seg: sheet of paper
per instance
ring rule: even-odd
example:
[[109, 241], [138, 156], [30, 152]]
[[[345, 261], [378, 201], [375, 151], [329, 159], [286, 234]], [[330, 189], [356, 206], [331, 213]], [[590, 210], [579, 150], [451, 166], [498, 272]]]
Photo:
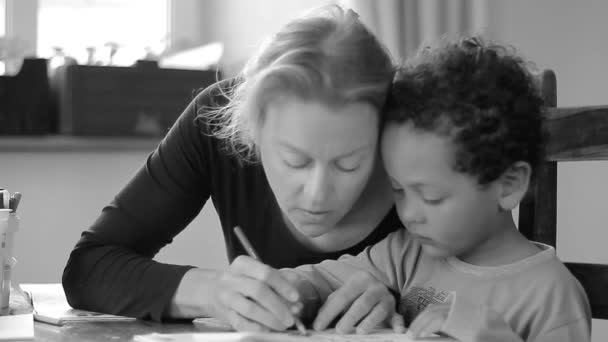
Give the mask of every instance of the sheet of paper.
[[234, 331], [229, 323], [228, 323], [220, 319], [208, 317], [210, 318], [199, 318], [192, 320], [195, 325], [204, 327], [214, 331], [218, 330], [223, 331]]
[[22, 289], [31, 295], [34, 308], [34, 318], [39, 321], [56, 325], [61, 325], [67, 322], [92, 321], [105, 321], [128, 320], [134, 320], [134, 318], [123, 317], [82, 310], [74, 309], [69, 306], [61, 284], [55, 283], [49, 284], [21, 284]]
[[30, 314], [22, 314], [16, 315], [0, 316], [0, 340], [8, 340], [12, 341], [19, 340], [30, 340], [34, 338], [34, 323], [33, 316], [30, 312]]
[[[414, 340], [410, 338], [409, 334], [397, 334], [387, 329], [381, 329], [366, 335], [360, 335], [352, 334], [344, 335], [338, 334], [331, 330], [320, 332], [311, 332], [311, 336], [301, 336], [297, 332], [285, 333], [258, 333], [236, 332], [208, 333], [193, 333], [161, 334], [157, 333], [144, 335], [136, 335], [133, 341], [142, 342], [175, 342], [179, 341], [190, 342], [304, 342], [309, 341], [326, 342], [413, 342]], [[455, 341], [452, 339], [434, 336], [415, 340], [416, 341]]]

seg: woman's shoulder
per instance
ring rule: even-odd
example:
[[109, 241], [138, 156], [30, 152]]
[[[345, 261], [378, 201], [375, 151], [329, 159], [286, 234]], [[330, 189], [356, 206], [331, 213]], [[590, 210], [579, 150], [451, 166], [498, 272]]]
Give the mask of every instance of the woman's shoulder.
[[237, 78], [221, 80], [199, 91], [192, 100], [166, 136], [162, 144], [164, 146], [174, 146], [175, 150], [186, 152], [193, 164], [208, 165], [214, 165], [213, 169], [218, 170], [222, 165], [232, 168], [241, 166], [240, 159], [227, 149], [227, 143], [222, 136], [215, 134], [216, 129], [222, 124], [215, 112], [228, 103], [227, 92], [241, 81]]
[[196, 95], [194, 101], [199, 108], [206, 108], [216, 109], [226, 105], [230, 101], [229, 95], [234, 88], [242, 82], [242, 77], [233, 77], [220, 80], [204, 88], [200, 88], [196, 91]]

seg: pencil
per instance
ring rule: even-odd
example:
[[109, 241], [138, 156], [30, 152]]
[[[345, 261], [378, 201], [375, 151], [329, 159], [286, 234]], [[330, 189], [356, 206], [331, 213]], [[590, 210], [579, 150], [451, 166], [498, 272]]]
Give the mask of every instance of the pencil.
[[[263, 262], [251, 244], [242, 230], [239, 226], [235, 226], [233, 230], [239, 241], [249, 256], [258, 261]], [[294, 319], [297, 330], [303, 335], [305, 336], [309, 335], [304, 325], [298, 317], [294, 315]]]

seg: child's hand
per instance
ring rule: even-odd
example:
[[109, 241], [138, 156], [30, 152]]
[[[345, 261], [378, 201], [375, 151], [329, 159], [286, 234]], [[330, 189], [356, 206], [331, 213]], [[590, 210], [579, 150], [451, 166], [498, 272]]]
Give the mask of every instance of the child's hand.
[[299, 312], [292, 310], [292, 312], [298, 316], [305, 324], [312, 321], [315, 317], [322, 303], [320, 297], [313, 284], [312, 284], [305, 278], [292, 269], [286, 268], [278, 270], [282, 277], [286, 280], [296, 289], [299, 294], [299, 299], [298, 303], [294, 309], [300, 309]]
[[448, 303], [434, 304], [430, 305], [414, 319], [410, 326], [408, 331], [412, 338], [416, 339], [419, 338], [424, 337], [430, 334], [440, 332], [449, 314], [451, 307], [451, 302], [446, 302]]
[[338, 333], [348, 333], [356, 328], [357, 334], [365, 334], [383, 322], [388, 322], [395, 332], [405, 332], [403, 318], [396, 311], [396, 304], [395, 299], [386, 286], [367, 272], [359, 272], [352, 276], [345, 284], [330, 295], [318, 313], [313, 325], [314, 330], [324, 330], [340, 313], [345, 313], [335, 326]]

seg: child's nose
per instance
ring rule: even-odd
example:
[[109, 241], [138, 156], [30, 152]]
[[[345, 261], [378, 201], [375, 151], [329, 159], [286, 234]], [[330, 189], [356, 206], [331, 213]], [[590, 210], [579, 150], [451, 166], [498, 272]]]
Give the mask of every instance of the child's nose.
[[403, 223], [406, 227], [414, 226], [417, 224], [422, 223], [424, 217], [422, 211], [419, 206], [418, 206], [410, 200], [403, 200], [400, 209], [400, 218], [402, 219]]

